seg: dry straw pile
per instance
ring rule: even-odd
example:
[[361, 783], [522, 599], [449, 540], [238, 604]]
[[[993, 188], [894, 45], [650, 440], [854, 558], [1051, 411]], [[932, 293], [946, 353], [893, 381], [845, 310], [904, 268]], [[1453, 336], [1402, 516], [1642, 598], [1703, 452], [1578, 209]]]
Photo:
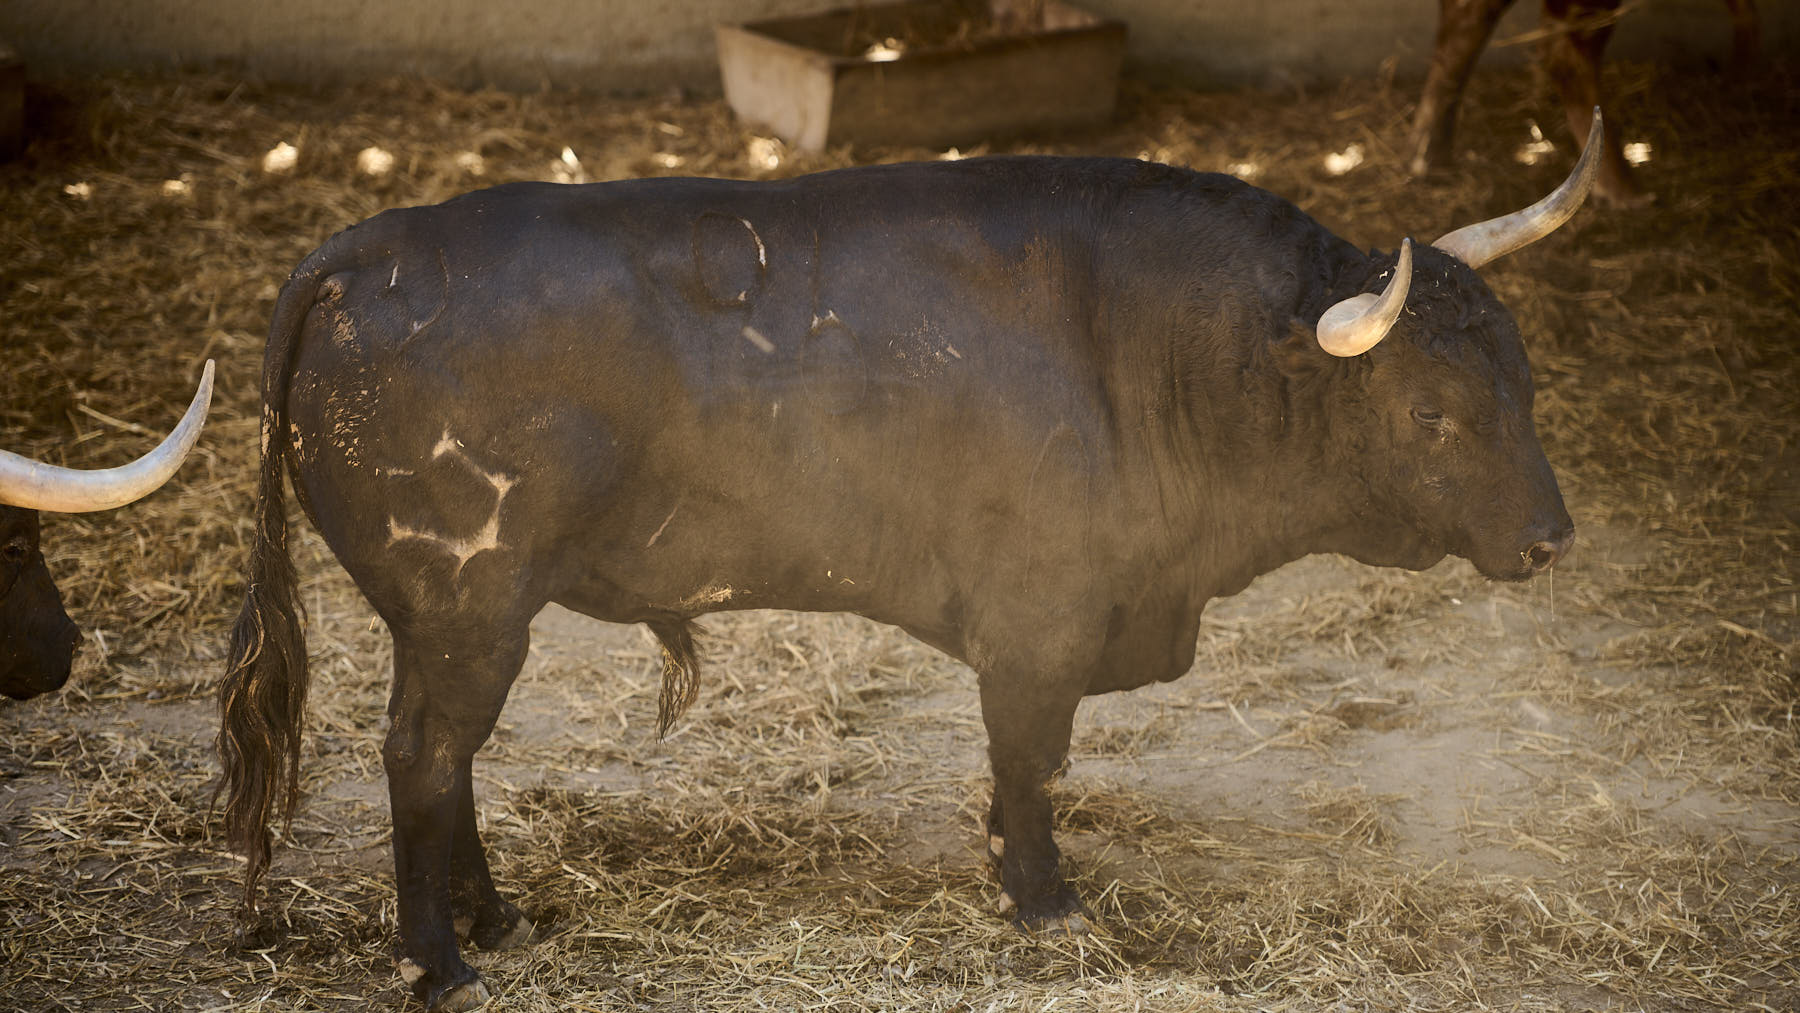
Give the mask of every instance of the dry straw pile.
[[[1791, 1009], [1800, 1001], [1800, 771], [1794, 554], [1800, 514], [1800, 87], [1779, 69], [1746, 84], [1630, 67], [1615, 70], [1613, 118], [1653, 147], [1644, 172], [1660, 203], [1628, 215], [1585, 212], [1556, 236], [1484, 272], [1527, 331], [1539, 380], [1538, 421], [1584, 540], [1553, 585], [1495, 589], [1455, 562], [1416, 576], [1317, 561], [1263, 583], [1207, 620], [1197, 671], [1181, 682], [1084, 709], [1059, 828], [1099, 931], [1082, 939], [1028, 940], [999, 920], [976, 845], [987, 796], [981, 731], [969, 673], [891, 631], [851, 618], [746, 613], [713, 620], [704, 698], [666, 742], [654, 739], [656, 658], [637, 633], [552, 621], [477, 772], [498, 879], [538, 919], [544, 939], [526, 950], [474, 957], [508, 1009], [878, 1010]], [[279, 846], [264, 926], [236, 935], [239, 861], [220, 850], [209, 813], [211, 685], [239, 582], [249, 525], [261, 337], [277, 286], [295, 261], [333, 231], [391, 205], [434, 201], [490, 182], [661, 174], [782, 175], [849, 163], [848, 153], [800, 158], [734, 124], [718, 101], [454, 92], [416, 83], [308, 92], [184, 76], [114, 79], [36, 96], [33, 148], [0, 174], [0, 446], [77, 466], [116, 464], [180, 412], [205, 357], [219, 359], [219, 399], [201, 450], [166, 491], [119, 512], [46, 521], [51, 566], [89, 640], [67, 693], [0, 713], [0, 1005], [25, 1009], [357, 1009], [399, 1003], [379, 745], [388, 656], [366, 606], [305, 526], [299, 547], [315, 661], [302, 814]], [[1554, 105], [1521, 74], [1478, 79], [1463, 124], [1464, 172], [1414, 184], [1400, 170], [1410, 90], [1368, 81], [1317, 94], [1229, 95], [1133, 89], [1111, 131], [1004, 149], [1112, 153], [1251, 175], [1362, 245], [1386, 247], [1526, 203], [1559, 180], [1570, 156]], [[1534, 119], [1560, 148], [1529, 167], [1514, 158]], [[1408, 752], [1457, 760], [1390, 777]]]

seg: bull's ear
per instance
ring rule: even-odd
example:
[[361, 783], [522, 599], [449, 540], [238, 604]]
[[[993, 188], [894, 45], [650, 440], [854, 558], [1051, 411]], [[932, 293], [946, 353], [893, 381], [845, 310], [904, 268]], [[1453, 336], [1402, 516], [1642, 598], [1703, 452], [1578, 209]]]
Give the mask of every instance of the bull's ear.
[[1317, 342], [1315, 326], [1297, 317], [1292, 317], [1285, 336], [1269, 344], [1268, 349], [1271, 357], [1282, 374], [1289, 376], [1303, 375], [1315, 372], [1329, 361], [1327, 356]]

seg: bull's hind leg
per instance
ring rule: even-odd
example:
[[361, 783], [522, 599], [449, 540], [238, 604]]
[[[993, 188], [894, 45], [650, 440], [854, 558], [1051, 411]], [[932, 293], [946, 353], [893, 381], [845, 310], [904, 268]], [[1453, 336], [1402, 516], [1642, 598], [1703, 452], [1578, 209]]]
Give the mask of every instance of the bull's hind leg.
[[529, 941], [534, 926], [517, 907], [503, 899], [493, 884], [484, 849], [479, 838], [469, 765], [466, 761], [460, 773], [456, 823], [451, 852], [451, 903], [455, 932], [485, 950], [509, 949]]
[[518, 914], [494, 892], [475, 829], [470, 773], [472, 757], [489, 735], [525, 657], [528, 632], [522, 623], [514, 630], [467, 620], [460, 624], [395, 626], [395, 682], [389, 710], [390, 728], [383, 750], [393, 815], [400, 944], [400, 974], [432, 1013], [472, 1009], [487, 1001], [488, 993], [476, 972], [460, 958], [454, 924], [458, 886], [472, 892], [472, 925], [496, 942], [510, 932]]

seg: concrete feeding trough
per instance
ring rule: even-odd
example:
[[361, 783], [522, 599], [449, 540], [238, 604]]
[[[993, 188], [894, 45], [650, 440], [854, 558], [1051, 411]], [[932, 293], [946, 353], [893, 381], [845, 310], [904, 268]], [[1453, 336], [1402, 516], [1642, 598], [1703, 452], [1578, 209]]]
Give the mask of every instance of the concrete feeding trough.
[[901, 3], [866, 5], [716, 28], [720, 65], [726, 99], [739, 118], [805, 151], [841, 145], [957, 145], [997, 136], [1104, 123], [1112, 116], [1126, 35], [1125, 25], [1052, 0], [1044, 0], [1029, 27], [1008, 27], [993, 19], [986, 4], [954, 0], [915, 0]]

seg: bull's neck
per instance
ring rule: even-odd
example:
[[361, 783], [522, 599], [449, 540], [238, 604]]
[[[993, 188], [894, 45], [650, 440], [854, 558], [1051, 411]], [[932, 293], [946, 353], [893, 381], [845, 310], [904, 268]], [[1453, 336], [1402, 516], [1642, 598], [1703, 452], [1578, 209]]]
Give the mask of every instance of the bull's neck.
[[[1284, 374], [1272, 349], [1280, 340], [1311, 340], [1309, 327], [1290, 334], [1231, 332], [1228, 347], [1192, 347], [1187, 353], [1201, 358], [1205, 368], [1190, 369], [1164, 433], [1157, 473], [1175, 559], [1195, 560], [1191, 585], [1204, 598], [1234, 593], [1256, 577], [1309, 554], [1342, 550], [1362, 520], [1367, 496], [1357, 477], [1358, 441], [1332, 426], [1333, 399], [1360, 366], [1349, 361], [1330, 360], [1306, 383]], [[1319, 307], [1298, 306], [1293, 319], [1306, 323], [1317, 318]]]
[[1208, 598], [1235, 593], [1256, 577], [1304, 556], [1331, 550], [1354, 520], [1347, 505], [1355, 496], [1342, 463], [1329, 461], [1318, 425], [1290, 419], [1286, 428], [1254, 438], [1252, 445], [1235, 442], [1246, 434], [1226, 432], [1196, 434], [1187, 454], [1186, 471], [1200, 494], [1185, 504], [1186, 521], [1173, 535], [1190, 539], [1186, 557], [1201, 561], [1191, 580], [1196, 591]]

